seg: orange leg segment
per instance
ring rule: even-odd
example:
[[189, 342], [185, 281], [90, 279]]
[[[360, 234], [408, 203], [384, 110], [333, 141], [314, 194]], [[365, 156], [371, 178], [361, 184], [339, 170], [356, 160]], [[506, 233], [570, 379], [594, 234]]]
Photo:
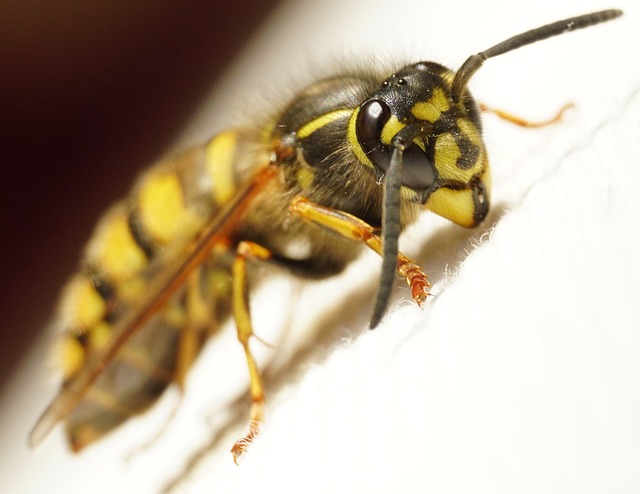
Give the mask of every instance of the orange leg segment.
[[[374, 228], [362, 220], [350, 214], [329, 207], [314, 203], [301, 196], [296, 196], [290, 204], [290, 210], [318, 226], [328, 229], [349, 239], [362, 242], [382, 257], [382, 239], [374, 233]], [[421, 307], [429, 294], [428, 289], [430, 285], [426, 275], [414, 261], [400, 252], [398, 258], [397, 272], [407, 283], [411, 291], [413, 300]]]

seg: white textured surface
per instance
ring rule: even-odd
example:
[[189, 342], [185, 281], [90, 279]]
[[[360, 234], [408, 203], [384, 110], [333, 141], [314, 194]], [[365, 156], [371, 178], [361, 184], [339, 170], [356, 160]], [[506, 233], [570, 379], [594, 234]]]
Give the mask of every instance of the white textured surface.
[[[264, 432], [238, 468], [227, 451], [244, 426], [233, 427], [185, 473], [190, 458], [206, 447], [216, 429], [226, 424], [225, 404], [243, 382], [244, 363], [229, 331], [196, 371], [178, 415], [161, 441], [126, 464], [122, 457], [150, 436], [170, 408], [171, 396], [159, 409], [77, 458], [66, 455], [59, 432], [36, 453], [26, 452], [26, 434], [44, 403], [43, 367], [27, 361], [24, 374], [2, 399], [0, 486], [1, 492], [155, 492], [170, 479], [179, 478], [177, 492], [260, 492], [617, 493], [640, 492], [640, 381], [640, 319], [639, 298], [640, 190], [640, 11], [629, 1], [616, 2], [627, 14], [621, 21], [552, 40], [488, 62], [473, 81], [474, 95], [488, 103], [532, 118], [544, 118], [568, 100], [577, 104], [561, 124], [540, 130], [520, 130], [486, 115], [486, 139], [494, 166], [493, 213], [480, 231], [467, 231], [428, 215], [403, 238], [403, 249], [423, 264], [434, 283], [432, 297], [423, 312], [405, 300], [408, 292], [399, 290], [392, 309], [377, 331], [366, 331], [376, 258], [366, 255], [343, 279], [307, 289], [291, 322], [293, 335], [267, 381], [270, 393]], [[274, 82], [274, 95], [289, 72], [316, 70], [315, 59], [331, 53], [375, 53], [381, 42], [391, 56], [397, 46], [406, 58], [433, 58], [455, 67], [467, 56], [517, 32], [559, 18], [602, 8], [598, 2], [570, 1], [562, 3], [484, 1], [470, 7], [463, 2], [338, 2], [290, 3], [262, 35], [273, 41], [255, 40], [262, 48], [251, 50], [203, 113], [203, 122], [213, 109], [233, 113], [232, 87], [253, 71]], [[269, 294], [283, 293], [278, 311], [288, 306], [286, 288], [275, 287], [260, 295], [255, 313], [265, 314], [274, 303]], [[206, 125], [199, 120], [184, 140], [207, 136]], [[244, 417], [248, 409], [241, 405], [229, 413]], [[346, 290], [343, 301], [324, 301]], [[39, 348], [32, 359], [39, 361], [44, 353]], [[322, 336], [310, 337], [319, 326]]]

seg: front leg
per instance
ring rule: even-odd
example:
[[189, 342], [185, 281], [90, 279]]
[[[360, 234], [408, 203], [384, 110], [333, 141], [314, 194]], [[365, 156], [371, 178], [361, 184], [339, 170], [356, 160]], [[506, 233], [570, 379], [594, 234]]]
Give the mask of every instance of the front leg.
[[[348, 213], [312, 202], [301, 196], [296, 196], [290, 203], [291, 211], [318, 226], [325, 228], [346, 238], [356, 241], [362, 242], [381, 256], [383, 256], [382, 239], [374, 233], [374, 228], [362, 220]], [[397, 273], [406, 281], [411, 290], [413, 300], [421, 307], [429, 294], [428, 289], [430, 285], [426, 275], [415, 262], [403, 254], [398, 252]]]

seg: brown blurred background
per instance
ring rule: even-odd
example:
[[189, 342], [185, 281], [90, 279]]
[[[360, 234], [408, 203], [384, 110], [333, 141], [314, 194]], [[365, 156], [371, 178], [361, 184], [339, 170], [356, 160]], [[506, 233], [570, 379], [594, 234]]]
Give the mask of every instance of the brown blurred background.
[[0, 393], [30, 344], [45, 330], [64, 282], [77, 265], [79, 254], [101, 212], [113, 201], [127, 193], [132, 181], [144, 166], [155, 160], [177, 134], [219, 77], [278, 2], [271, 0], [233, 2], [209, 0], [99, 1], [72, 0], [67, 2], [8, 0], [0, 8], [0, 278], [2, 286], [0, 301]]

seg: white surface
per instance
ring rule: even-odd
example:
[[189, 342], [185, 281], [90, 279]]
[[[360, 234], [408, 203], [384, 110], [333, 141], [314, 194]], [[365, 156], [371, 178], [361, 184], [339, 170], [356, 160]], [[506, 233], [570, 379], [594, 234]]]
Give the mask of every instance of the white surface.
[[[59, 432], [36, 453], [26, 450], [26, 434], [54, 389], [44, 381], [43, 348], [38, 349], [2, 402], [0, 492], [154, 492], [177, 478], [176, 492], [348, 492], [623, 493], [640, 491], [640, 390], [640, 330], [639, 289], [640, 197], [640, 11], [628, 0], [614, 4], [627, 12], [623, 20], [551, 40], [488, 62], [470, 84], [477, 99], [530, 118], [545, 118], [569, 100], [578, 104], [560, 124], [540, 130], [522, 130], [485, 115], [485, 134], [494, 174], [493, 211], [483, 228], [469, 232], [428, 214], [402, 238], [403, 250], [418, 259], [432, 279], [434, 296], [422, 312], [409, 303], [407, 290], [398, 288], [392, 309], [376, 332], [365, 330], [378, 260], [368, 255], [349, 270], [345, 279], [307, 288], [291, 321], [290, 337], [271, 372], [265, 429], [239, 468], [233, 464], [227, 450], [244, 429], [245, 406], [225, 407], [246, 381], [242, 353], [230, 330], [211, 349], [193, 375], [186, 397], [166, 435], [156, 445], [125, 464], [124, 456], [151, 436], [171, 409], [171, 395], [155, 411], [76, 458], [67, 454]], [[237, 84], [259, 84], [264, 76], [274, 94], [290, 94], [311, 75], [331, 73], [319, 63], [354, 56], [362, 63], [377, 57], [388, 65], [399, 53], [405, 60], [434, 59], [455, 68], [469, 55], [518, 32], [553, 20], [610, 6], [575, 0], [545, 5], [535, 2], [432, 2], [425, 0], [398, 2], [291, 2], [271, 21], [185, 136], [184, 141], [199, 140], [226, 124], [207, 121], [212, 112], [234, 114], [244, 97]], [[278, 312], [290, 304], [286, 289], [277, 287], [262, 292], [254, 313], [264, 315], [275, 302], [268, 294], [283, 293]], [[231, 414], [243, 419], [206, 448]], [[343, 300], [317, 302], [343, 292]], [[262, 114], [261, 108], [243, 115]]]

